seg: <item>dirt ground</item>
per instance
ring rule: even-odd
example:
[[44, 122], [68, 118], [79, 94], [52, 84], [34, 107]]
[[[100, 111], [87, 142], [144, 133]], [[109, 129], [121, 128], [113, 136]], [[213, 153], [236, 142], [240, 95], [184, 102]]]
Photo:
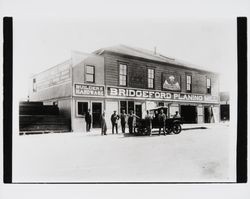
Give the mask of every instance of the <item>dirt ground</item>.
[[218, 125], [207, 129], [196, 129], [183, 131], [178, 135], [173, 135], [159, 136], [157, 135], [142, 137], [125, 136], [121, 134], [115, 135], [110, 134], [106, 136], [102, 136], [98, 133], [75, 133], [32, 135], [14, 136], [13, 147], [13, 182], [235, 182], [235, 162], [236, 132], [232, 131], [230, 127], [223, 125]]

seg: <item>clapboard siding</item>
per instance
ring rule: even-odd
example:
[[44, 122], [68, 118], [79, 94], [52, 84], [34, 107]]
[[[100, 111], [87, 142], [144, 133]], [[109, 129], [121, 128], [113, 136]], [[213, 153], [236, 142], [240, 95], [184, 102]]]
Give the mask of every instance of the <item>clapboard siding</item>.
[[162, 90], [162, 73], [170, 73], [181, 76], [181, 92], [186, 92], [186, 75], [188, 74], [192, 76], [192, 93], [202, 94], [206, 94], [206, 78], [211, 78], [212, 91], [212, 95], [218, 95], [219, 92], [218, 77], [217, 75], [211, 72], [195, 70], [191, 69], [183, 69], [179, 67], [175, 67], [172, 65], [164, 64], [160, 63], [156, 63], [152, 61], [143, 60], [135, 58], [117, 55], [106, 52], [102, 55], [105, 57], [105, 81], [106, 85], [119, 86], [119, 62], [126, 63], [128, 67], [128, 87], [139, 88], [147, 88], [147, 68], [155, 68], [155, 90]]

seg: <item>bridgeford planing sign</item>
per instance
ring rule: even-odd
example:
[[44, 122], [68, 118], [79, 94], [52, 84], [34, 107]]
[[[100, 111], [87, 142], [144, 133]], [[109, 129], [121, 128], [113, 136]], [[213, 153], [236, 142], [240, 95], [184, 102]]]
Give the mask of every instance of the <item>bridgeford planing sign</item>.
[[218, 98], [215, 96], [205, 95], [193, 94], [173, 93], [172, 92], [156, 91], [147, 90], [133, 89], [119, 88], [113, 87], [107, 87], [107, 94], [108, 96], [121, 97], [133, 98], [156, 99], [176, 100], [186, 101], [211, 102], [218, 102]]

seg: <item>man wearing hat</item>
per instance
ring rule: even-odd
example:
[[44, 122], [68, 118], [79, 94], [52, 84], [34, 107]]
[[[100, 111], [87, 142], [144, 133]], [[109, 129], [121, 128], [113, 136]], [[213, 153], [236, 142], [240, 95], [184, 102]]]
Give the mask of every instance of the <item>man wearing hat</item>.
[[112, 134], [114, 134], [114, 128], [116, 128], [116, 134], [118, 134], [118, 124], [117, 126], [119, 118], [119, 117], [116, 112], [115, 110], [114, 112], [111, 116], [112, 130]]

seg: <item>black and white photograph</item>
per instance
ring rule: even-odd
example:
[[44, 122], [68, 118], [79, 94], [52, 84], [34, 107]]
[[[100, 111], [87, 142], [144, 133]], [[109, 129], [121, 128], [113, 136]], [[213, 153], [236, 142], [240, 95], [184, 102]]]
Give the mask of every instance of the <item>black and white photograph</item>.
[[[130, 4], [124, 7], [116, 5], [116, 10], [108, 9], [105, 18], [101, 15], [92, 16], [88, 5], [98, 11], [107, 6], [103, 3], [97, 4], [87, 3], [74, 11], [89, 13], [84, 17], [79, 14], [57, 16], [50, 13], [46, 16], [10, 15], [13, 27], [13, 47], [12, 154], [11, 181], [15, 184], [134, 184], [178, 184], [229, 184], [238, 182], [237, 164], [239, 139], [238, 124], [239, 83], [238, 78], [239, 56], [237, 35], [240, 30], [236, 27], [239, 23], [237, 16], [223, 17], [164, 17], [150, 14], [143, 17], [136, 16], [134, 9], [129, 13]], [[134, 5], [139, 9], [141, 4]], [[118, 12], [124, 13], [115, 17]]]
[[19, 132], [14, 135], [13, 166], [13, 182], [236, 182], [236, 131], [235, 114], [229, 114], [236, 109], [236, 55], [233, 50], [236, 45], [236, 19], [211, 21], [207, 20], [161, 20], [157, 21], [101, 20], [60, 21], [54, 20], [14, 20], [14, 37], [16, 49], [22, 51], [21, 57], [17, 56], [16, 61], [22, 67], [14, 69], [14, 80], [22, 78], [22, 84], [18, 83], [17, 93], [20, 93], [19, 110]]

